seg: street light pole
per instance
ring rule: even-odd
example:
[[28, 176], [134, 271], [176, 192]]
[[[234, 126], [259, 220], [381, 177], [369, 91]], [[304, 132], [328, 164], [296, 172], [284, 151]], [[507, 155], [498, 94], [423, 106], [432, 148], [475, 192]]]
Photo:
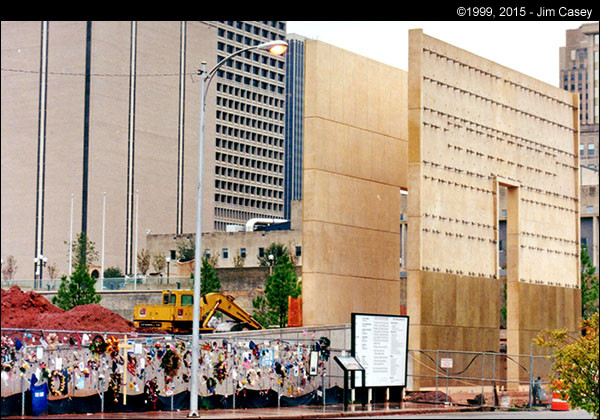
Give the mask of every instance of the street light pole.
[[207, 73], [206, 68], [207, 63], [203, 60], [200, 71], [201, 83], [199, 140], [198, 149], [198, 171], [196, 227], [195, 242], [195, 254], [193, 306], [192, 343], [192, 356], [190, 386], [190, 411], [187, 417], [199, 417], [198, 410], [199, 348], [200, 303], [201, 293], [201, 254], [202, 214], [202, 192], [203, 158], [206, 94], [209, 84], [219, 68], [230, 59], [246, 51], [257, 49], [267, 50], [274, 55], [282, 55], [287, 49], [288, 43], [282, 40], [276, 40], [241, 49], [224, 58], [219, 62]]

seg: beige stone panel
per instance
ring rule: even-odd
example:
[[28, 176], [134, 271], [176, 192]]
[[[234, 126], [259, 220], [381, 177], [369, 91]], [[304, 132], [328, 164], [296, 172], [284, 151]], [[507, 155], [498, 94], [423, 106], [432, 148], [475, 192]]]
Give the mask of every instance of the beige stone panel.
[[399, 208], [400, 193], [397, 187], [384, 184], [379, 184], [367, 180], [321, 171], [311, 170], [305, 172], [304, 182], [307, 190], [311, 191], [310, 200], [306, 200], [304, 208], [304, 220], [318, 220], [331, 223], [399, 233]]
[[323, 170], [375, 181], [406, 188], [406, 165], [401, 163], [406, 160], [407, 146], [407, 141], [359, 129], [318, 118], [305, 119], [305, 136], [304, 169], [318, 168]]
[[303, 224], [303, 272], [313, 273], [336, 274], [344, 276], [356, 276], [381, 279], [399, 280], [399, 271], [397, 266], [399, 259], [399, 234], [391, 232], [386, 232], [321, 222], [305, 220]]
[[[305, 114], [308, 118], [315, 116], [395, 137], [406, 137], [404, 121], [406, 101], [406, 72], [322, 42], [312, 40], [306, 42], [306, 69]], [[322, 92], [330, 92], [324, 96]]]
[[422, 289], [422, 281], [421, 277], [423, 272], [419, 270], [409, 270], [407, 273], [407, 313], [410, 318], [410, 332], [412, 338], [415, 335], [412, 330], [413, 326], [417, 326], [423, 323], [422, 311], [426, 309], [426, 305], [422, 305], [423, 300]]
[[[387, 314], [395, 315], [399, 314], [399, 282], [332, 275], [321, 275], [317, 276], [309, 274], [303, 277], [303, 319], [304, 325], [315, 325], [345, 323], [351, 322], [351, 313], [364, 313]], [[304, 296], [310, 296], [310, 299], [304, 299]]]

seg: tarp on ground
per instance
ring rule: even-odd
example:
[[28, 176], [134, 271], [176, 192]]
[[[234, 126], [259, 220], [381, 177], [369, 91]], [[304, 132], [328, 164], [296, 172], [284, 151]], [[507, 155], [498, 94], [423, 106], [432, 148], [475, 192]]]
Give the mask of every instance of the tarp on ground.
[[[184, 410], [189, 410], [190, 395], [188, 390], [171, 396], [158, 396], [155, 402], [150, 399], [144, 394], [127, 395], [127, 404], [123, 405], [123, 395], [119, 394], [116, 403], [113, 391], [109, 389], [104, 395], [104, 413], [159, 411]], [[102, 411], [102, 402], [100, 393], [83, 397], [68, 397], [60, 399], [48, 400], [48, 414], [75, 414], [96, 413]], [[235, 398], [235, 408], [255, 408], [278, 407], [277, 393], [271, 389], [262, 391], [247, 389], [237, 392]], [[280, 407], [290, 407], [306, 405], [322, 405], [322, 397], [319, 389], [303, 395], [295, 397], [280, 396]], [[226, 396], [216, 394], [208, 396], [199, 396], [198, 409], [233, 409], [233, 395]], [[22, 408], [21, 393], [1, 398], [1, 416], [20, 416]], [[342, 389], [336, 386], [326, 390], [326, 404], [330, 405], [342, 403]], [[33, 416], [31, 391], [27, 390], [24, 394], [25, 398], [25, 415]]]

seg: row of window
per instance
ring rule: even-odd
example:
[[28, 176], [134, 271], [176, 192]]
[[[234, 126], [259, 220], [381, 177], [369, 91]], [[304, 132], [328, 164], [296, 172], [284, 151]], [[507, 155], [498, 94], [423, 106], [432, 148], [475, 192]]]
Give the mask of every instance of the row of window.
[[263, 90], [267, 90], [275, 93], [283, 95], [284, 91], [284, 87], [275, 85], [271, 83], [264, 82], [250, 77], [225, 71], [219, 71], [219, 76], [220, 76], [227, 80], [233, 81], [237, 83], [243, 83], [244, 85], [251, 86], [255, 88], [259, 88]]
[[[217, 91], [226, 94], [232, 95], [238, 98], [247, 100], [244, 103], [251, 101], [280, 108], [283, 108], [284, 104], [283, 100], [272, 96], [262, 94], [255, 91], [242, 88], [221, 83], [217, 83]], [[218, 97], [217, 100], [217, 105], [221, 105], [221, 101], [223, 101], [223, 106], [232, 106], [226, 101], [231, 101], [230, 99]], [[239, 104], [241, 102], [233, 101], [236, 102]]]
[[223, 194], [215, 193], [215, 203], [221, 203], [233, 205], [237, 205], [241, 206], [248, 207], [270, 211], [275, 211], [279, 212], [283, 210], [283, 205], [267, 201], [241, 197]]
[[[595, 155], [595, 145], [594, 143], [590, 143], [588, 144], [587, 145], [587, 155], [591, 156]], [[580, 144], [580, 148], [579, 151], [580, 155], [584, 155], [585, 153], [585, 146], [584, 144]]]
[[[244, 225], [246, 221], [255, 218], [271, 218], [274, 216], [268, 214], [235, 209], [220, 207], [216, 206], [214, 212], [216, 218], [221, 219], [229, 219], [238, 221], [242, 221]], [[224, 225], [218, 230], [225, 230], [225, 223]]]
[[283, 177], [278, 177], [262, 173], [258, 173], [235, 169], [233, 168], [228, 168], [216, 165], [215, 170], [215, 174], [218, 176], [225, 176], [231, 178], [231, 177], [247, 181], [261, 183], [278, 186], [283, 186]]
[[[273, 164], [259, 160], [233, 154], [216, 152], [216, 160], [235, 165], [245, 166], [251, 168], [267, 169], [267, 163], [268, 165], [268, 170], [271, 170]], [[254, 156], [275, 160], [280, 163], [283, 159], [283, 152], [274, 151], [269, 149], [246, 145], [242, 145], [242, 149], [241, 151]]]
[[[280, 132], [279, 125], [264, 121], [264, 120], [248, 117], [234, 113], [231, 113], [218, 110], [216, 113], [217, 120], [225, 122], [233, 123], [259, 129]], [[271, 111], [267, 111], [266, 115], [254, 114], [266, 118], [273, 119], [274, 116], [279, 120], [283, 121], [283, 115], [276, 115]]]
[[[241, 129], [235, 127], [231, 127], [219, 124], [216, 124], [216, 133], [234, 137], [239, 138], [244, 138], [248, 139], [252, 134], [253, 132]], [[270, 124], [262, 127], [265, 131], [268, 128], [272, 134], [283, 134], [284, 127], [283, 125], [279, 126], [279, 125]], [[279, 142], [281, 147], [283, 147], [283, 138], [281, 138]], [[274, 139], [275, 142], [278, 139]]]
[[[216, 101], [218, 107], [227, 108], [236, 112], [246, 113], [254, 115], [264, 116], [276, 120], [283, 120], [283, 112], [273, 111], [269, 109], [248, 103], [250, 99], [250, 97], [243, 101], [239, 101], [223, 97], [218, 97]], [[275, 97], [254, 93], [255, 98], [254, 100], [260, 103], [263, 103], [268, 106], [271, 106], [278, 110], [282, 110], [283, 101]]]
[[[268, 148], [264, 148], [250, 144], [228, 139], [216, 138], [215, 143], [216, 147], [243, 153], [252, 154], [256, 154], [257, 151], [260, 156], [261, 152], [265, 157], [264, 150], [271, 150]], [[270, 136], [264, 136], [260, 134], [252, 132], [253, 133], [248, 132], [249, 136], [248, 140], [258, 140], [259, 144], [261, 142], [266, 145], [277, 147], [283, 143], [283, 139], [277, 139]]]
[[[243, 102], [240, 107], [242, 109], [235, 108], [234, 113], [230, 113], [226, 111], [218, 110], [217, 113], [217, 118], [223, 118], [221, 119], [232, 121], [231, 115], [239, 117], [232, 122], [243, 124], [245, 120], [250, 119], [250, 117], [245, 117], [240, 114], [245, 112], [253, 116], [257, 116], [274, 120], [279, 121], [283, 121], [284, 117], [284, 113], [264, 108], [259, 107], [252, 105], [245, 105]], [[234, 101], [238, 104], [240, 102]], [[222, 117], [219, 116], [221, 113]]]
[[[229, 258], [229, 248], [222, 248], [221, 251], [220, 258], [225, 259]], [[247, 257], [247, 249], [243, 247], [239, 249], [239, 255], [242, 259]], [[258, 258], [265, 258], [265, 247], [258, 247]], [[295, 256], [300, 258], [301, 254], [301, 246], [295, 246]], [[204, 254], [205, 258], [211, 258], [211, 249], [205, 249]]]
[[[220, 21], [221, 23], [237, 29], [245, 31], [247, 33], [256, 35], [264, 38], [273, 39], [281, 34], [286, 32], [286, 27], [285, 22], [279, 21], [243, 22], [245, 21]], [[225, 29], [221, 28], [219, 31], [219, 36], [224, 36]], [[268, 30], [269, 27], [274, 28], [275, 32]], [[263, 24], [266, 28], [259, 26], [259, 24]]]
[[[279, 62], [263, 56], [262, 59], [263, 64], [267, 65], [271, 64], [271, 67], [260, 67], [255, 64], [259, 62], [255, 60], [247, 63], [240, 60], [231, 59], [225, 66], [234, 69], [268, 79], [283, 82], [285, 73], [283, 72], [276, 72], [272, 70], [275, 68], [283, 69], [283, 66], [279, 64]], [[220, 61], [226, 57], [219, 57]], [[258, 56], [255, 58], [259, 59], [262, 58]]]
[[225, 190], [241, 193], [261, 196], [271, 198], [278, 199], [282, 199], [283, 195], [283, 192], [267, 188], [238, 183], [227, 181], [215, 180], [215, 188]]
[[[260, 160], [246, 158], [234, 155], [216, 152], [216, 159], [217, 163], [221, 162], [236, 165], [240, 165], [246, 168], [256, 168], [257, 170], [283, 174], [284, 165], [276, 163], [267, 162]], [[245, 175], [247, 180], [249, 176], [243, 173], [246, 171], [240, 170], [239, 174], [241, 178]]]

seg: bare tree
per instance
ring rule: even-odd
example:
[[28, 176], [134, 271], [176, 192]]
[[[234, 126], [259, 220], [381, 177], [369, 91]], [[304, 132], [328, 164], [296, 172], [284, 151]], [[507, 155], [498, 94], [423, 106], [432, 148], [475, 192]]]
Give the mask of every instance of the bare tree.
[[58, 270], [56, 263], [52, 263], [47, 266], [47, 269], [50, 281], [51, 280], [53, 280], [57, 278]]
[[5, 281], [9, 281], [13, 280], [15, 274], [17, 269], [17, 266], [15, 257], [11, 255], [9, 255], [3, 263], [2, 266], [2, 279]]
[[166, 258], [164, 254], [159, 252], [160, 253], [155, 254], [153, 260], [153, 267], [155, 270], [155, 272], [162, 272], [166, 265]]
[[239, 268], [244, 267], [245, 262], [245, 258], [241, 256], [239, 249], [236, 255], [235, 255], [233, 259], [234, 265], [235, 268]]
[[138, 254], [137, 258], [138, 268], [140, 272], [144, 275], [146, 274], [150, 266], [150, 259], [151, 259], [149, 250], [145, 249], [142, 249]]

